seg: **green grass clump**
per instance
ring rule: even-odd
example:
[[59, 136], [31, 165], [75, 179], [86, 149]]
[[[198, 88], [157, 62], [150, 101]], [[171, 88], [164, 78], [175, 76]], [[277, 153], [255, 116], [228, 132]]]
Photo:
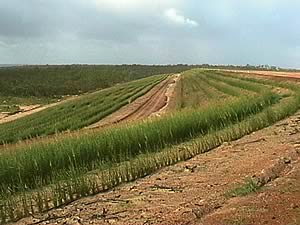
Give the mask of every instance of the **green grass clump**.
[[234, 197], [245, 196], [249, 194], [257, 192], [260, 188], [260, 186], [252, 179], [247, 179], [244, 184], [243, 184], [238, 187], [228, 191], [225, 194], [226, 197]]

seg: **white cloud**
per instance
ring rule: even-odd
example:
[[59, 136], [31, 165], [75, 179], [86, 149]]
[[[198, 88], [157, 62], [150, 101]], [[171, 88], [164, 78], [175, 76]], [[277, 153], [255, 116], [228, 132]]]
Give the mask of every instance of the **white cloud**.
[[131, 11], [139, 10], [146, 11], [153, 9], [154, 10], [158, 10], [163, 8], [167, 8], [175, 5], [175, 7], [180, 5], [179, 4], [183, 1], [181, 0], [150, 0], [152, 1], [146, 0], [93, 0], [96, 4], [97, 8], [101, 10], [109, 10], [122, 12]]
[[173, 8], [170, 8], [166, 10], [164, 14], [165, 14], [166, 18], [170, 21], [177, 24], [181, 25], [198, 26], [198, 22], [196, 22], [196, 21], [186, 17], [180, 14], [177, 10]]

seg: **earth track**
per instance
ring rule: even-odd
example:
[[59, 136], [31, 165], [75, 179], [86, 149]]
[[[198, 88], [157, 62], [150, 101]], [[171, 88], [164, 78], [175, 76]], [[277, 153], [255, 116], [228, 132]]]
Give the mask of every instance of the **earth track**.
[[157, 85], [144, 95], [140, 97], [131, 103], [123, 107], [119, 110], [111, 114], [105, 118], [96, 123], [89, 126], [87, 128], [93, 129], [110, 125], [122, 122], [137, 121], [135, 120], [145, 119], [152, 115], [161, 114], [166, 109], [170, 99], [174, 91], [174, 87], [176, 83], [180, 76], [179, 74], [169, 76], [169, 77]]

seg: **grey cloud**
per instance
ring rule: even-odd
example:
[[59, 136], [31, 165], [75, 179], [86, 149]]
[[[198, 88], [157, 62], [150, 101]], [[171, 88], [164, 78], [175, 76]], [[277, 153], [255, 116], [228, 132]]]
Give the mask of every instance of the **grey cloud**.
[[[125, 10], [117, 6], [118, 0], [98, 0], [98, 5], [92, 0], [2, 0], [0, 4], [0, 63], [164, 63], [209, 63], [242, 64], [250, 63], [257, 64], [274, 64], [291, 67], [300, 67], [300, 56], [293, 51], [299, 50], [300, 42], [300, 13], [300, 2], [296, 0], [281, 1], [277, 0], [212, 0], [208, 1], [190, 0], [153, 0], [150, 5], [149, 0], [130, 0]], [[173, 26], [165, 15], [166, 10], [173, 8], [179, 14], [178, 21], [195, 21], [197, 26]]]

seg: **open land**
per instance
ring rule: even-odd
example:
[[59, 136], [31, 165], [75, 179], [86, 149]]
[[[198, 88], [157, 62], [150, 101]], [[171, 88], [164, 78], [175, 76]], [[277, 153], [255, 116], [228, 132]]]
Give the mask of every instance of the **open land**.
[[[300, 150], [300, 97], [297, 74], [254, 71], [216, 71], [200, 69], [192, 69], [178, 73], [149, 77], [113, 86], [109, 88], [85, 94], [15, 120], [3, 123], [0, 127], [0, 142], [14, 146], [8, 151], [2, 150], [0, 157], [0, 223], [31, 224], [229, 224], [299, 224], [299, 208], [300, 192], [299, 188]], [[40, 141], [52, 134], [58, 135], [46, 142]], [[73, 131], [74, 135], [66, 135], [65, 131]], [[24, 132], [12, 133], [18, 128]]]

